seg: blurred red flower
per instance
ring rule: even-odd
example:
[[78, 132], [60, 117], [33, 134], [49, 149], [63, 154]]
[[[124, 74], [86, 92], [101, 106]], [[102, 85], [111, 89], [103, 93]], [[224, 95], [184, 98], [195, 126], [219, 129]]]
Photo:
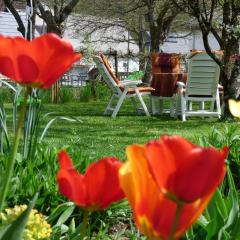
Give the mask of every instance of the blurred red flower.
[[169, 194], [184, 202], [192, 202], [213, 192], [224, 178], [226, 170], [225, 162], [228, 152], [228, 146], [219, 151], [212, 147], [199, 147], [179, 136], [164, 136], [158, 141], [153, 141], [147, 144], [145, 151], [146, 156], [151, 172], [156, 183], [161, 191]]
[[10, 37], [0, 36], [0, 73], [10, 78], [20, 84], [38, 88], [48, 88], [57, 81], [59, 77], [65, 73], [72, 65], [76, 61], [80, 59], [81, 55], [74, 52], [70, 43], [54, 34], [50, 33], [36, 38], [31, 41], [28, 41], [21, 37]]
[[70, 158], [65, 151], [60, 151], [58, 157], [59, 159], [60, 169], [58, 173], [57, 178], [59, 189], [60, 192], [81, 207], [92, 211], [107, 208], [112, 202], [120, 200], [125, 196], [123, 192], [120, 187], [118, 175], [118, 171], [122, 164], [115, 157], [110, 157], [104, 158], [100, 160], [89, 165], [84, 175], [80, 174], [73, 166]]
[[136, 224], [142, 233], [146, 235], [149, 239], [161, 239], [165, 240], [169, 239], [171, 230], [176, 213], [177, 205], [180, 202], [182, 206], [178, 223], [174, 235], [174, 239], [179, 239], [190, 226], [195, 222], [205, 209], [217, 187], [223, 179], [225, 174], [225, 161], [228, 152], [228, 148], [223, 148], [220, 152], [213, 148], [206, 148], [198, 147], [178, 136], [163, 136], [160, 140], [151, 142], [144, 146], [136, 145], [128, 146], [127, 151], [128, 160], [121, 168], [119, 172], [120, 183], [133, 209]]

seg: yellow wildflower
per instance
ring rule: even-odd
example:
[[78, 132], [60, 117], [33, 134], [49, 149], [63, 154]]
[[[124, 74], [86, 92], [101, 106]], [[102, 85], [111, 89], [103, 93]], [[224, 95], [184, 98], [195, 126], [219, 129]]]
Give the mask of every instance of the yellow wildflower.
[[[37, 240], [49, 238], [52, 232], [51, 226], [47, 223], [46, 218], [47, 217], [40, 213], [35, 209], [32, 209], [31, 213], [30, 213], [28, 221], [25, 230], [24, 230], [22, 239], [25, 240]], [[0, 212], [0, 221], [2, 225], [6, 225], [13, 222], [27, 207], [27, 205], [21, 205], [17, 206], [14, 206], [16, 207], [10, 209], [10, 208], [5, 209], [4, 212]]]

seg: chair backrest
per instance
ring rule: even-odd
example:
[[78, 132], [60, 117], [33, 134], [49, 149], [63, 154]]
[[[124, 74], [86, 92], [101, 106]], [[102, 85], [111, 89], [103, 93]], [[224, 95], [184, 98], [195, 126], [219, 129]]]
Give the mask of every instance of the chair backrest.
[[188, 76], [186, 86], [186, 97], [190, 97], [194, 96], [199, 97], [210, 97], [215, 98], [218, 87], [219, 77], [220, 73], [220, 69], [218, 65], [207, 53], [203, 52], [195, 52], [197, 53], [193, 53], [189, 60], [188, 67]]
[[152, 65], [152, 73], [179, 73], [180, 71], [180, 55], [175, 53], [152, 53], [151, 57]]
[[103, 61], [101, 57], [99, 56], [94, 56], [93, 59], [97, 66], [100, 73], [103, 78], [103, 79], [108, 86], [112, 91], [113, 93], [118, 95], [122, 93], [122, 92], [117, 82], [113, 78], [110, 73]]

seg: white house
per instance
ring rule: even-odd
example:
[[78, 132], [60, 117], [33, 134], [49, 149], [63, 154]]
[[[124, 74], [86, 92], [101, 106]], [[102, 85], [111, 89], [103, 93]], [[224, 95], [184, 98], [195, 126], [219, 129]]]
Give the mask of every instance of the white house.
[[130, 37], [128, 32], [120, 23], [118, 26], [114, 25], [107, 19], [102, 18], [93, 16], [77, 15], [68, 17], [66, 24], [66, 29], [63, 36], [70, 40], [76, 50], [86, 50], [93, 53], [102, 52], [106, 53], [110, 56], [110, 60], [113, 64], [114, 61], [112, 56], [117, 52], [118, 58], [118, 72], [125, 72], [127, 71], [132, 72], [138, 70], [138, 60], [133, 58], [127, 58], [128, 52], [135, 56], [139, 51], [138, 46], [130, 41], [129, 40]]
[[[185, 33], [180, 33], [170, 34], [170, 36], [169, 36], [164, 44], [160, 46], [160, 48], [163, 52], [176, 53], [188, 54], [189, 53], [191, 49], [205, 50], [201, 31], [197, 29], [193, 30], [192, 30], [191, 34]], [[219, 44], [215, 38], [212, 34], [209, 34], [209, 43], [212, 50], [219, 50], [220, 48]]]

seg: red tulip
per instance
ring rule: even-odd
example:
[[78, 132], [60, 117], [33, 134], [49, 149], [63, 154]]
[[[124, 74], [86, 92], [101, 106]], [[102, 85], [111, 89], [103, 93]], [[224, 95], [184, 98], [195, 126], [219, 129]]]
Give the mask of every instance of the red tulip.
[[59, 189], [60, 192], [81, 207], [90, 210], [98, 210], [103, 209], [108, 207], [112, 202], [120, 200], [124, 197], [124, 193], [120, 188], [118, 176], [118, 171], [122, 164], [115, 158], [113, 157], [104, 158], [100, 160], [89, 165], [84, 175], [80, 174], [73, 166], [71, 160], [65, 151], [59, 151], [59, 159], [60, 169], [57, 177]]
[[10, 78], [20, 84], [38, 88], [48, 88], [57, 81], [57, 79], [67, 71], [72, 65], [76, 61], [80, 59], [80, 54], [75, 54], [70, 43], [53, 34], [46, 34], [29, 41], [28, 41], [20, 37], [10, 37], [0, 36], [0, 73]]
[[[136, 145], [128, 146], [127, 151], [128, 161], [121, 167], [119, 173], [120, 183], [133, 209], [136, 224], [142, 233], [146, 235], [149, 239], [164, 240], [169, 239], [175, 216], [176, 215], [177, 203], [176, 199], [188, 202], [180, 202], [183, 204], [180, 215], [174, 235], [174, 239], [179, 239], [190, 226], [195, 222], [205, 209], [211, 198], [218, 184], [222, 181], [225, 171], [225, 167], [224, 160], [227, 155], [227, 147], [219, 152], [213, 148], [201, 148], [196, 146], [180, 137], [170, 137], [164, 136], [159, 141], [151, 142], [144, 146]], [[206, 155], [210, 156], [207, 159], [209, 165], [204, 164], [206, 160]], [[205, 186], [207, 177], [209, 186]], [[191, 154], [191, 162], [188, 162], [189, 156]], [[195, 180], [194, 172], [199, 179]], [[210, 171], [210, 167], [212, 176], [207, 175]], [[198, 167], [194, 168], [194, 161]], [[198, 162], [203, 161], [203, 165]], [[204, 185], [207, 189], [202, 189]], [[187, 161], [189, 165], [187, 168]], [[219, 171], [219, 173], [214, 172]]]
[[205, 148], [197, 146], [179, 136], [164, 136], [158, 141], [154, 141], [147, 144], [145, 152], [153, 177], [161, 191], [168, 194], [173, 195], [178, 199], [185, 202], [192, 202], [213, 192], [221, 182], [223, 180], [226, 170], [225, 162], [228, 152], [228, 146], [219, 151], [212, 147]]

